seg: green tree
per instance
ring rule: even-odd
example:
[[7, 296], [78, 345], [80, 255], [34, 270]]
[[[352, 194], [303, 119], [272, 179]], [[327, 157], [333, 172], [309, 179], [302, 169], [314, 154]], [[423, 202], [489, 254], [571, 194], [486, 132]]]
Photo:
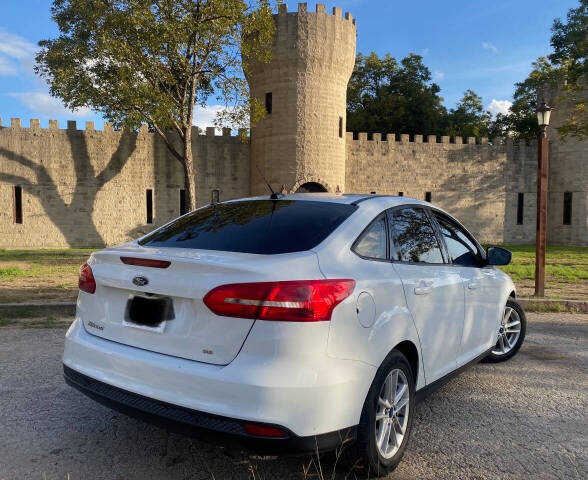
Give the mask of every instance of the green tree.
[[493, 125], [493, 131], [496, 136], [511, 136], [523, 138], [536, 138], [539, 132], [535, 112], [538, 100], [544, 96], [546, 88], [558, 92], [558, 102], [572, 104], [571, 114], [558, 129], [563, 138], [570, 135], [582, 138], [588, 137], [588, 93], [586, 81], [588, 74], [588, 0], [580, 0], [580, 7], [568, 11], [566, 23], [559, 19], [555, 20], [552, 27], [551, 45], [554, 51], [546, 57], [541, 57], [533, 63], [533, 69], [527, 78], [522, 82], [515, 84], [512, 107], [507, 115], [499, 115]]
[[565, 77], [566, 83], [563, 89], [564, 101], [570, 102], [573, 106], [571, 114], [558, 130], [563, 137], [570, 135], [582, 138], [588, 137], [588, 27], [588, 0], [580, 0], [580, 4], [577, 8], [568, 10], [566, 23], [559, 19], [555, 20], [552, 27], [551, 45], [553, 49], [553, 53], [549, 55], [549, 59], [553, 65], [561, 71], [561, 77]]
[[422, 134], [438, 134], [444, 127], [446, 111], [442, 104], [442, 99], [438, 94], [440, 90], [439, 86], [433, 82], [429, 69], [423, 64], [421, 55], [410, 54], [399, 63], [390, 54], [381, 58], [375, 53], [365, 56], [359, 53], [356, 59], [356, 64], [348, 86], [347, 97], [347, 125], [349, 130], [357, 132], [366, 132]]
[[490, 131], [491, 117], [490, 113], [484, 110], [482, 100], [482, 98], [469, 88], [455, 108], [450, 110], [448, 120], [449, 124], [446, 133], [452, 136], [475, 137], [481, 137], [488, 136]]
[[35, 71], [47, 80], [52, 95], [61, 99], [68, 108], [74, 109], [85, 106], [99, 112], [116, 126], [135, 129], [144, 122], [161, 137], [171, 154], [183, 167], [188, 206], [192, 209], [196, 207], [195, 168], [192, 153], [192, 126], [194, 122], [194, 107], [199, 104], [204, 105], [209, 96], [216, 92], [220, 100], [234, 108], [225, 110], [223, 120], [238, 125], [248, 121], [250, 112], [253, 123], [261, 115], [262, 109], [258, 101], [250, 99], [246, 82], [243, 77], [241, 55], [261, 61], [269, 61], [271, 42], [275, 28], [268, 0], [261, 0], [249, 5], [243, 0], [53, 0], [52, 15], [60, 31], [58, 38], [41, 41]]

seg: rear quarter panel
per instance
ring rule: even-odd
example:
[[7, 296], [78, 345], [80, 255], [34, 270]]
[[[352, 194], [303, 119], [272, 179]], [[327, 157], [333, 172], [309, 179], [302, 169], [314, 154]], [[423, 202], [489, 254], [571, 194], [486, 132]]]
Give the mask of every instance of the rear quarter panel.
[[[327, 349], [329, 357], [361, 361], [376, 367], [380, 366], [390, 351], [401, 342], [408, 340], [414, 344], [419, 354], [419, 365], [416, 385], [417, 389], [425, 385], [425, 377], [421, 357], [421, 348], [417, 331], [407, 306], [402, 283], [391, 262], [362, 259], [351, 250], [353, 243], [363, 230], [383, 209], [375, 205], [357, 212], [332, 235], [316, 249], [321, 270], [327, 278], [353, 278], [356, 284], [353, 294], [335, 309], [332, 316]], [[358, 299], [361, 294], [372, 296], [374, 307], [372, 321], [366, 321], [363, 310], [367, 307], [364, 301], [358, 310]], [[358, 319], [361, 314], [362, 322]]]

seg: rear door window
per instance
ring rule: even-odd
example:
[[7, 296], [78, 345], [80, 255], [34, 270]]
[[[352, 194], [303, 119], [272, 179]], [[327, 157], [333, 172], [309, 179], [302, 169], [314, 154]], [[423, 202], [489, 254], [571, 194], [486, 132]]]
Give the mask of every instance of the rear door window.
[[394, 259], [405, 262], [418, 263], [429, 263], [440, 264], [444, 262], [439, 243], [434, 229], [425, 210], [418, 207], [400, 207], [392, 210], [389, 215], [390, 221], [390, 232], [394, 253]]
[[359, 207], [354, 205], [329, 202], [289, 200], [252, 200], [209, 205], [177, 219], [169, 224], [155, 231], [139, 241], [140, 245], [148, 246], [199, 249], [260, 254], [278, 254], [309, 250], [319, 244]]

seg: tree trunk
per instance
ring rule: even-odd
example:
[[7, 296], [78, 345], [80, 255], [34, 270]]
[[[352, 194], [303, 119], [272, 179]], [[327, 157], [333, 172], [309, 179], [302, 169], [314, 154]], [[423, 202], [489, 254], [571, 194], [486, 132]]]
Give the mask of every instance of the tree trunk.
[[188, 126], [185, 131], [184, 142], [184, 159], [183, 163], [184, 171], [184, 179], [186, 194], [186, 206], [188, 211], [193, 211], [196, 207], [196, 191], [195, 174], [196, 176], [192, 152], [192, 130], [191, 126]]

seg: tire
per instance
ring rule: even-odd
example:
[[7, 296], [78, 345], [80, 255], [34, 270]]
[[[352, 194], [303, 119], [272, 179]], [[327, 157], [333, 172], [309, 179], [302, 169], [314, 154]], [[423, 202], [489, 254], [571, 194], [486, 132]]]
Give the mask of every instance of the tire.
[[[364, 404], [358, 429], [357, 448], [357, 454], [368, 462], [366, 467], [369, 478], [385, 476], [396, 468], [403, 456], [410, 434], [415, 403], [415, 384], [411, 367], [405, 356], [397, 350], [392, 350], [378, 370], [371, 386]], [[394, 426], [396, 444], [392, 447], [392, 430], [386, 447], [390, 447], [389, 456], [383, 455], [377, 437], [378, 433], [386, 433], [386, 423], [390, 429]], [[386, 408], [380, 396], [392, 391], [395, 375], [397, 379], [396, 397], [401, 400], [384, 414]], [[405, 407], [400, 407], [404, 400], [409, 400]], [[377, 427], [376, 423], [376, 416], [381, 417]], [[406, 391], [406, 395], [400, 396], [401, 391]], [[404, 434], [400, 436], [404, 425]], [[385, 386], [390, 389], [384, 391]], [[386, 383], [387, 379], [392, 382]], [[406, 385], [406, 390], [402, 389]]]
[[[488, 363], [496, 363], [508, 360], [514, 356], [519, 350], [523, 344], [526, 332], [526, 316], [524, 311], [520, 304], [513, 299], [509, 299], [506, 303], [503, 317], [503, 321], [506, 317], [506, 314], [510, 311], [506, 324], [501, 322], [499, 333], [497, 331], [498, 339], [497, 343], [491, 353], [481, 361]], [[518, 327], [520, 328], [518, 336], [515, 341], [515, 338], [509, 331], [504, 328], [511, 324], [511, 333]], [[514, 325], [513, 322], [520, 322]], [[511, 339], [509, 344], [507, 339]]]

